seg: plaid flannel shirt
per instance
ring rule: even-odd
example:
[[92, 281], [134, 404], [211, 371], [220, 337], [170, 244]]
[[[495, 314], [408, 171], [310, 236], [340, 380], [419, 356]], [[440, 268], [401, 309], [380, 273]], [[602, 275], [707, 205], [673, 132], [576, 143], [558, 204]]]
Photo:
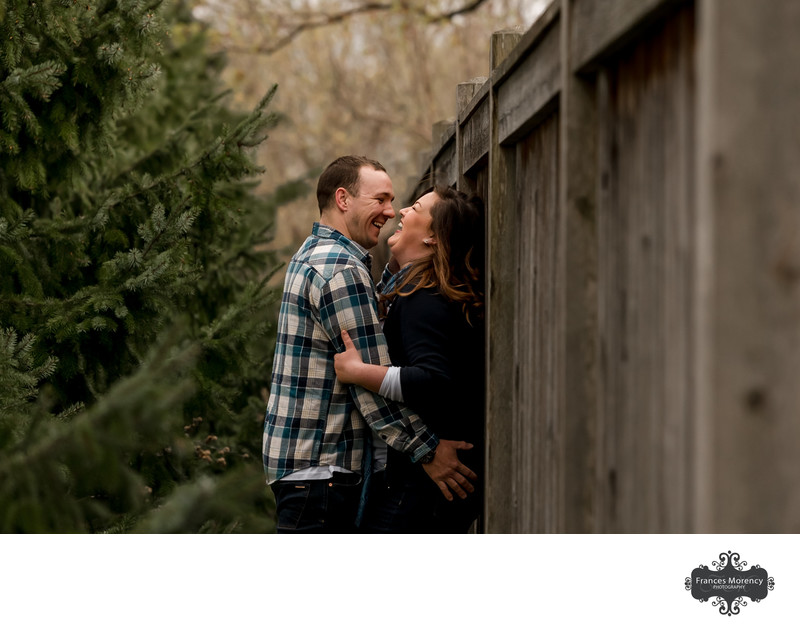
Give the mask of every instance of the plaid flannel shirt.
[[368, 426], [393, 448], [405, 452], [415, 461], [435, 447], [439, 441], [410, 409], [358, 386], [341, 384], [335, 377], [333, 354], [344, 350], [340, 331], [347, 330], [367, 363], [390, 365], [388, 350], [377, 315], [374, 285], [369, 271], [370, 259], [368, 252], [332, 228], [316, 223], [311, 234], [292, 259], [287, 270], [279, 317], [270, 395], [265, 420], [262, 450], [267, 483], [271, 483], [295, 471], [312, 466], [332, 465], [362, 473]]

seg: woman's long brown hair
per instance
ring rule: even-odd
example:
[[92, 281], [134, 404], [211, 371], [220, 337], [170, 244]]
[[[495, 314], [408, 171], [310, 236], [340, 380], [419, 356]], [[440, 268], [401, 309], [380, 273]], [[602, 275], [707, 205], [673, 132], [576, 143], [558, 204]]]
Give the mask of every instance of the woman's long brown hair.
[[484, 316], [484, 205], [480, 198], [468, 195], [451, 187], [438, 187], [433, 189], [439, 198], [431, 209], [431, 229], [437, 243], [430, 255], [413, 263], [396, 288], [381, 297], [381, 302], [391, 302], [395, 295], [406, 296], [425, 288], [435, 288], [447, 299], [460, 303], [468, 321], [474, 325]]

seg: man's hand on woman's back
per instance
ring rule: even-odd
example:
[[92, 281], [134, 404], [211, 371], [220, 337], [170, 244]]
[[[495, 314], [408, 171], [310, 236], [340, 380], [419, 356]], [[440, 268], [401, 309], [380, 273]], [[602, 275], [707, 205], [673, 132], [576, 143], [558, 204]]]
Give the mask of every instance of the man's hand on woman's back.
[[468, 493], [474, 492], [474, 487], [469, 480], [476, 481], [478, 476], [458, 459], [458, 450], [472, 449], [473, 445], [462, 441], [440, 440], [433, 461], [428, 464], [423, 464], [423, 468], [430, 478], [436, 483], [447, 500], [454, 500], [451, 490], [462, 499], [467, 497]]

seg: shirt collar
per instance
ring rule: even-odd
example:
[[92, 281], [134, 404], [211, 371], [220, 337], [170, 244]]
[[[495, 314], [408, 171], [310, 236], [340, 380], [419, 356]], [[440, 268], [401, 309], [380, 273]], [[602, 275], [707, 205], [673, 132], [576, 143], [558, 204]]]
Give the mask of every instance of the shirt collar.
[[319, 222], [315, 222], [311, 233], [318, 238], [323, 239], [330, 239], [340, 244], [340, 245], [362, 261], [369, 269], [371, 265], [371, 255], [367, 250], [355, 242], [345, 236], [337, 230], [329, 226]]

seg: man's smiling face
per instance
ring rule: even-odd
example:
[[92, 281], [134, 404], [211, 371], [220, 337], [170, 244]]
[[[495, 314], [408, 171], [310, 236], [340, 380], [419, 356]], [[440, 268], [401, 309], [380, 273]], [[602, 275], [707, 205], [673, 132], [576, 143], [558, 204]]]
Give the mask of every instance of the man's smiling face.
[[362, 166], [360, 170], [359, 186], [357, 195], [353, 196], [348, 194], [348, 205], [346, 217], [346, 224], [350, 239], [367, 249], [373, 248], [378, 242], [380, 230], [387, 220], [395, 216], [392, 204], [394, 194], [391, 180], [387, 173], [368, 166]]

